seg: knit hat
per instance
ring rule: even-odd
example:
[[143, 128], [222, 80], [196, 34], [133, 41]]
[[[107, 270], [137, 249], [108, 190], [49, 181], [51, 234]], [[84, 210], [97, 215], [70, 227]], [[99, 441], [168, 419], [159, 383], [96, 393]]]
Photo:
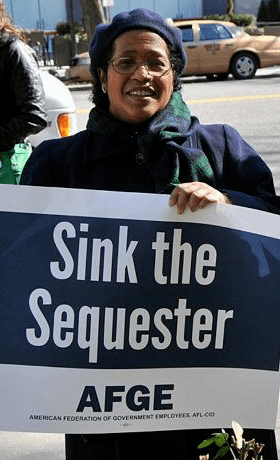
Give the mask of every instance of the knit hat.
[[182, 64], [182, 70], [188, 60], [182, 45], [182, 34], [180, 29], [176, 27], [172, 27], [167, 24], [162, 16], [149, 10], [140, 7], [129, 12], [123, 12], [116, 15], [113, 19], [111, 24], [101, 24], [97, 25], [90, 45], [89, 52], [91, 60], [91, 69], [93, 70], [100, 66], [100, 62], [106, 53], [106, 51], [112, 44], [117, 37], [123, 33], [128, 31], [140, 29], [147, 29], [160, 35], [165, 41], [173, 46], [181, 58]]

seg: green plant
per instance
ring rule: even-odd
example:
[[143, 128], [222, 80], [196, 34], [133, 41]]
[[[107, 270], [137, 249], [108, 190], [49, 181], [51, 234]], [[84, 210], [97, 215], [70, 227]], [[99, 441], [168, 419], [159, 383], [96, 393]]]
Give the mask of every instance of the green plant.
[[256, 19], [254, 15], [248, 14], [239, 14], [232, 13], [228, 14], [217, 14], [204, 16], [204, 19], [216, 20], [227, 21], [231, 22], [241, 27], [247, 27], [255, 24]]
[[[263, 460], [261, 453], [264, 446], [263, 444], [260, 444], [253, 439], [247, 442], [243, 437], [243, 429], [237, 422], [233, 421], [232, 423], [232, 427], [234, 434], [231, 438], [231, 441], [228, 433], [221, 429], [221, 433], [214, 433], [210, 438], [205, 440], [199, 444], [198, 449], [202, 449], [214, 444], [218, 449], [218, 450], [213, 460], [218, 459], [224, 457], [227, 453], [231, 454], [233, 460], [246, 460], [247, 458], [253, 460]], [[210, 460], [209, 454], [199, 456], [199, 460]]]
[[78, 42], [82, 42], [87, 40], [87, 34], [82, 30], [78, 31], [77, 30], [76, 37], [76, 38]]
[[[71, 31], [71, 24], [72, 23], [68, 22], [61, 21], [56, 24], [56, 31], [58, 35], [63, 36], [69, 35], [70, 37]], [[75, 34], [79, 35], [80, 40], [84, 40], [86, 39], [86, 35], [83, 27], [78, 24], [74, 24]]]
[[61, 36], [69, 34], [70, 36], [71, 30], [71, 26], [70, 22], [58, 22], [56, 25], [56, 32]]

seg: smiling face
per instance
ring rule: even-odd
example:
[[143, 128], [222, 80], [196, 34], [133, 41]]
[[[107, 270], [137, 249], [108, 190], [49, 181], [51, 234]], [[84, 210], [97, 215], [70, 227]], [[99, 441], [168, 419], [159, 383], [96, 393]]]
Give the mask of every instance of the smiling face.
[[[116, 118], [129, 123], [136, 124], [141, 124], [165, 107], [169, 101], [173, 90], [173, 74], [172, 70], [160, 77], [150, 75], [144, 66], [139, 66], [132, 75], [122, 74], [115, 71], [112, 64], [109, 64], [107, 74], [102, 70], [100, 70], [100, 80], [103, 87], [107, 91], [109, 102], [109, 112]], [[136, 30], [123, 33], [114, 42], [111, 61], [117, 58], [124, 57], [133, 58], [142, 63], [148, 60], [158, 59], [162, 58], [169, 61], [169, 51], [166, 43], [158, 34], [145, 30]]]

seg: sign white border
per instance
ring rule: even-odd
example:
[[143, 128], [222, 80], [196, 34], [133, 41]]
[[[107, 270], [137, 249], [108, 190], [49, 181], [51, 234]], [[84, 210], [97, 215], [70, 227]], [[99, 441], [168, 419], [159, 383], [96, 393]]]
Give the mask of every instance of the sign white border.
[[[0, 430], [13, 431], [84, 433], [101, 433], [147, 431], [231, 427], [232, 420], [237, 420], [245, 428], [261, 428], [274, 429], [278, 404], [278, 372], [242, 369], [218, 368], [182, 368], [172, 369], [172, 381], [176, 389], [177, 398], [173, 398], [173, 411], [164, 410], [156, 412], [152, 410], [133, 412], [127, 409], [124, 401], [116, 403], [113, 413], [93, 413], [92, 408], [87, 408], [80, 414], [76, 410], [85, 382], [94, 384], [102, 402], [102, 396], [104, 388], [104, 381], [111, 385], [122, 385], [125, 380], [127, 387], [143, 383], [153, 392], [154, 385], [158, 383], [170, 383], [170, 369], [145, 369], [113, 370], [70, 369], [5, 365], [0, 365], [0, 394], [6, 394], [1, 401], [1, 413], [6, 415], [4, 420], [0, 420]], [[65, 386], [61, 387], [62, 382], [68, 382]], [[263, 398], [264, 391], [269, 397]], [[19, 391], [19, 383], [24, 392]], [[55, 411], [49, 408], [55, 406]], [[199, 394], [199, 406], [197, 402]]]
[[65, 215], [123, 219], [147, 220], [169, 222], [191, 222], [231, 228], [276, 238], [280, 237], [280, 216], [263, 211], [219, 203], [211, 205], [204, 209], [193, 213], [187, 209], [183, 215], [178, 215], [175, 208], [168, 208], [168, 195], [139, 193], [114, 192], [90, 190], [47, 187], [40, 187], [0, 184], [0, 211], [4, 211], [61, 215]]

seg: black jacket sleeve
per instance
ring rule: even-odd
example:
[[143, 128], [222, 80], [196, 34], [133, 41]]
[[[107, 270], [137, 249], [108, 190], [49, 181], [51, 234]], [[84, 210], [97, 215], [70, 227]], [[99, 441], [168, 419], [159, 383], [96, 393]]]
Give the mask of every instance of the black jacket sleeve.
[[46, 127], [47, 123], [46, 118], [45, 103], [45, 99], [42, 81], [40, 75], [36, 54], [28, 45], [17, 39], [16, 39], [0, 47], [0, 61], [3, 66], [2, 70], [8, 78], [4, 83], [1, 79], [0, 124], [0, 151], [6, 151], [12, 148], [14, 144], [20, 142], [31, 134], [36, 134]]

